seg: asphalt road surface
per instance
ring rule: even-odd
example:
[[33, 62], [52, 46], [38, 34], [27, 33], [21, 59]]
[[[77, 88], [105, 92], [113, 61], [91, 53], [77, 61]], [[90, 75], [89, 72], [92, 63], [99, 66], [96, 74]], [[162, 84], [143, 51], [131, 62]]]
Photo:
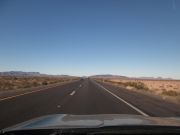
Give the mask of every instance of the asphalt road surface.
[[51, 114], [58, 114], [56, 113], [63, 114], [132, 114], [148, 116], [169, 117], [180, 116], [180, 105], [174, 103], [168, 102], [158, 98], [149, 96], [131, 91], [131, 92], [127, 90], [106, 84], [97, 82], [91, 79], [85, 79], [81, 80], [67, 84], [32, 93], [3, 100], [0, 101], [0, 129], [8, 127], [30, 119], [44, 115]]

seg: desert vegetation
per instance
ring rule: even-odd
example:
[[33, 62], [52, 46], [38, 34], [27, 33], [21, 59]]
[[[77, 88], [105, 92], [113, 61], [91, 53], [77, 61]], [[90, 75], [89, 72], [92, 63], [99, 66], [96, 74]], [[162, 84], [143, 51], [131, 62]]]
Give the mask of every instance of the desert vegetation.
[[168, 97], [178, 99], [176, 100], [180, 101], [180, 80], [151, 80], [133, 79], [104, 79], [102, 78], [97, 80], [112, 84], [118, 86], [123, 87], [130, 90], [145, 91], [151, 92], [153, 94], [168, 98]]
[[106, 80], [102, 79], [103, 82], [107, 82], [112, 84], [125, 87], [129, 89], [133, 88], [139, 90], [148, 90], [149, 89], [143, 82], [139, 81], [125, 80], [119, 80], [115, 79], [117, 80], [109, 79], [104, 79]]
[[67, 82], [70, 81], [75, 80], [78, 78], [68, 77], [20, 77], [6, 76], [2, 76], [4, 77], [0, 77], [0, 91], [15, 90], [23, 89], [28, 88], [36, 87], [41, 86], [45, 86], [50, 85]]

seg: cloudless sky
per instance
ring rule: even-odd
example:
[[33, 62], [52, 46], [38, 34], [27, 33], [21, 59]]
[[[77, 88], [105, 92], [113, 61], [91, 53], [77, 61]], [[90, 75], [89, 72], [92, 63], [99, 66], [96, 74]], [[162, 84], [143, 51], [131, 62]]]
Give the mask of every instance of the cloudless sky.
[[0, 71], [38, 71], [42, 73], [55, 74], [83, 75], [104, 74], [113, 74], [124, 75], [132, 77], [148, 76], [159, 77], [170, 77], [180, 79], [180, 0], [47, 0], [0, 0]]

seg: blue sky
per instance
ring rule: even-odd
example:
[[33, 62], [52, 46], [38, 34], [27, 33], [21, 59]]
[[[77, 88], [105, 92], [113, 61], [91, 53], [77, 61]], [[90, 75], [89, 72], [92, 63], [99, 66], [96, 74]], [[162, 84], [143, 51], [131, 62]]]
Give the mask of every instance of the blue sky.
[[176, 0], [51, 0], [47, 1], [41, 0], [0, 0], [0, 71], [20, 70], [23, 71], [38, 71], [43, 73], [54, 74], [84, 75], [101, 74], [115, 74], [138, 77], [140, 76], [169, 77], [180, 79], [180, 1]]

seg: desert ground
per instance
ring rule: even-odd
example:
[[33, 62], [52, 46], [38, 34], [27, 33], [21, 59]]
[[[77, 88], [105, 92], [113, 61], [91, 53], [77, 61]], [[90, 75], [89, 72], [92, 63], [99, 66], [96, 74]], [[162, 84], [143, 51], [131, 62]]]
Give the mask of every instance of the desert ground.
[[0, 77], [0, 91], [8, 91], [19, 90], [28, 88], [32, 88], [40, 86], [44, 86], [54, 84], [60, 83], [64, 83], [70, 81], [76, 80], [78, 78], [72, 77], [17, 77], [9, 76], [7, 77]]
[[165, 98], [175, 100], [179, 102], [180, 102], [180, 80], [152, 80], [134, 79], [104, 79], [102, 78], [97, 80], [102, 81], [104, 81], [103, 82], [115, 85], [121, 87], [123, 87], [129, 90], [134, 90], [144, 92], [149, 92], [155, 95], [161, 96], [162, 98], [167, 99]]

